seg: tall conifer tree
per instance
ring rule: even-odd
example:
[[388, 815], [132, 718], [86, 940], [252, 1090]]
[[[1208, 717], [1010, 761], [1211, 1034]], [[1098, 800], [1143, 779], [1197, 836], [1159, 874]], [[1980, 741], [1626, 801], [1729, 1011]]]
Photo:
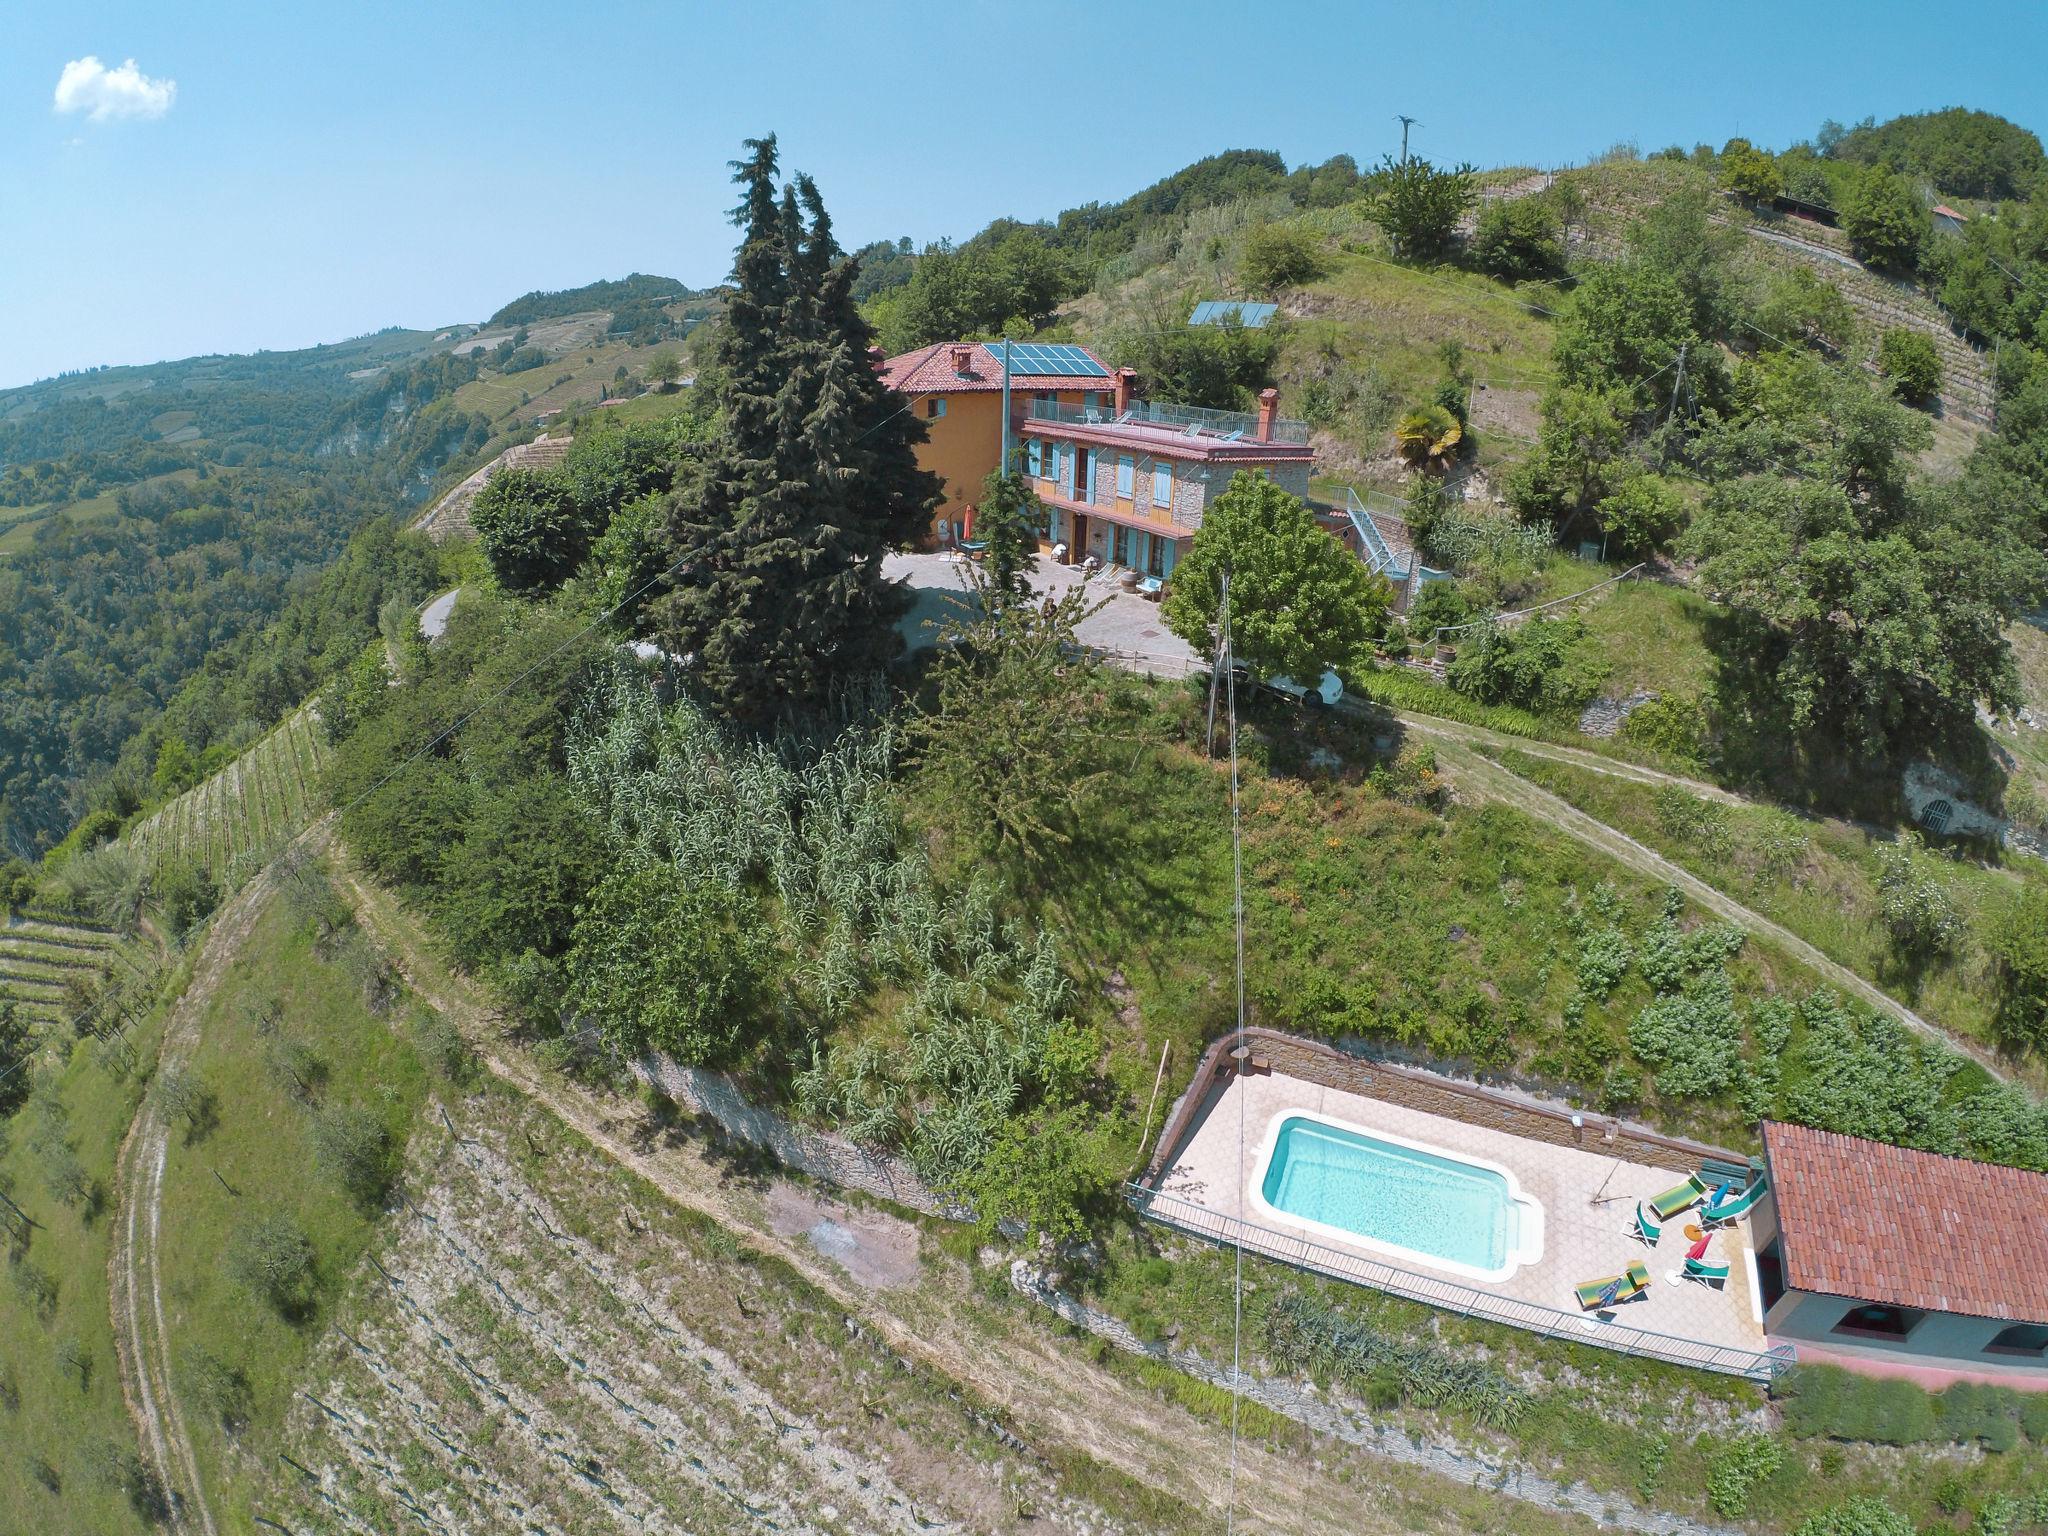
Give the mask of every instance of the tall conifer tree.
[[901, 646], [895, 627], [904, 596], [881, 576], [883, 553], [918, 537], [940, 495], [936, 478], [917, 468], [913, 451], [924, 427], [885, 390], [870, 358], [871, 334], [851, 297], [858, 264], [840, 255], [817, 187], [800, 175], [777, 195], [775, 140], [747, 140], [748, 156], [733, 165], [744, 198], [733, 216], [744, 232], [736, 257], [733, 295], [717, 354], [726, 417], [701, 489], [672, 503], [669, 526], [676, 572], [661, 618], [673, 647], [696, 656], [702, 685], [712, 702], [740, 723], [760, 729], [823, 703], [834, 684], [886, 664]]

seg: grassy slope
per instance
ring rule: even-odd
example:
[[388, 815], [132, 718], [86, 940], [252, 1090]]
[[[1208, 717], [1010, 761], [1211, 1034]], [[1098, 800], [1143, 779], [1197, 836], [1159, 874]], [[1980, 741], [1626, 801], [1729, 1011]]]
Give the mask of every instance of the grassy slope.
[[[0, 1186], [40, 1224], [24, 1250], [10, 1244], [10, 1283], [0, 1293], [0, 1371], [14, 1390], [0, 1406], [0, 1530], [118, 1533], [145, 1529], [125, 1499], [98, 1477], [98, 1459], [109, 1444], [133, 1450], [135, 1439], [118, 1378], [107, 1291], [111, 1211], [79, 1212], [50, 1198], [29, 1143], [37, 1111], [31, 1106], [0, 1127]], [[116, 1080], [96, 1064], [90, 1041], [76, 1046], [55, 1083], [55, 1094], [65, 1107], [73, 1148], [104, 1196], [111, 1184], [115, 1154], [140, 1098], [135, 1078]], [[19, 1283], [23, 1264], [56, 1279], [55, 1311], [40, 1318]], [[86, 1385], [57, 1361], [60, 1342], [77, 1339], [91, 1363]], [[156, 1016], [129, 1036], [141, 1060], [152, 1059], [162, 1020]], [[31, 1475], [32, 1458], [46, 1458], [62, 1479], [54, 1495]]]
[[1778, 921], [1834, 959], [1898, 994], [1924, 1015], [1974, 1039], [1990, 1041], [1997, 992], [1979, 938], [1987, 916], [2025, 882], [2048, 883], [2048, 871], [2018, 857], [2004, 870], [1957, 859], [1944, 868], [1969, 929], [1953, 954], [1915, 965], [1900, 958], [1889, 939], [1877, 889], [1876, 835], [1858, 824], [1759, 808], [1717, 806], [1704, 810], [1725, 831], [1691, 831], [1679, 808], [1700, 807], [1699, 801], [1647, 786], [1520, 753], [1508, 753], [1508, 766]]
[[[1612, 1060], [1626, 1060], [1626, 1026], [1652, 995], [1633, 972], [1574, 1029], [1561, 1016], [1575, 982], [1577, 942], [1567, 929], [1566, 910], [1604, 881], [1616, 887], [1637, 933], [1656, 917], [1662, 890], [1511, 808], [1451, 806], [1443, 815], [1399, 803], [1365, 781], [1376, 759], [1370, 727], [1355, 721], [1256, 711], [1244, 731], [1248, 989], [1255, 1022], [1318, 1037], [1359, 1034], [1444, 1059], [1510, 1070], [1590, 1094]], [[1149, 685], [1151, 711], [1120, 784], [1049, 884], [1044, 908], [1071, 960], [1096, 978], [1120, 969], [1138, 995], [1143, 1031], [1104, 1020], [1119, 1081], [1141, 1106], [1165, 1038], [1182, 1064], [1230, 1024], [1230, 853], [1226, 771], [1201, 755], [1201, 699], [1177, 685]], [[1654, 1122], [1741, 1146], [1753, 1133], [1730, 1104], [1657, 1104], [1645, 1101]], [[1739, 995], [1815, 984], [1805, 969], [1753, 941], [1731, 967]], [[1309, 765], [1318, 747], [1342, 760], [1334, 771]]]
[[[177, 1388], [216, 1503], [238, 1508], [248, 1481], [268, 1464], [308, 1354], [320, 1337], [338, 1294], [378, 1235], [379, 1219], [316, 1167], [309, 1114], [266, 1067], [268, 1040], [259, 1035], [251, 1010], [266, 1001], [282, 1006], [279, 1034], [308, 1048], [325, 1068], [317, 1098], [321, 1105], [364, 1105], [377, 1111], [397, 1143], [403, 1145], [426, 1095], [426, 1074], [408, 1042], [364, 1006], [360, 990], [343, 962], [322, 957], [287, 903], [274, 897], [208, 1008], [192, 1068], [216, 1097], [218, 1123], [199, 1135], [173, 1136], [164, 1179], [162, 1284]], [[313, 1242], [318, 1270], [318, 1297], [309, 1316], [289, 1322], [250, 1298], [223, 1272], [222, 1259], [238, 1221], [274, 1209], [295, 1216]], [[231, 1449], [217, 1418], [204, 1410], [194, 1394], [191, 1361], [194, 1350], [208, 1351], [247, 1373], [253, 1403], [249, 1427]]]

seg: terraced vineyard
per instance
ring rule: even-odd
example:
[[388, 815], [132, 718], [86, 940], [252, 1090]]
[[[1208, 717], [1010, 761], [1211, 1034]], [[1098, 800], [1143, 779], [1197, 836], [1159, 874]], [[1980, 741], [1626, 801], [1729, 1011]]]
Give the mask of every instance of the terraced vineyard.
[[301, 709], [217, 773], [164, 806], [130, 830], [125, 838], [131, 849], [155, 861], [189, 859], [218, 877], [246, 857], [260, 857], [303, 829], [317, 805], [319, 776], [328, 750], [309, 706]]
[[106, 977], [121, 968], [137, 964], [121, 932], [62, 915], [31, 910], [9, 916], [0, 930], [0, 996], [12, 1001], [25, 1016], [38, 1024], [52, 1026], [64, 1023], [84, 1001], [97, 994]]

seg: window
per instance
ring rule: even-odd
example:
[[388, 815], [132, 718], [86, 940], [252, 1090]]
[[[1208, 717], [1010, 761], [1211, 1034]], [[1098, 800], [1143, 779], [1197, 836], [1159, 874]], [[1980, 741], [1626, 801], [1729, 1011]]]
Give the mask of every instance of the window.
[[1043, 460], [1043, 445], [1039, 439], [1028, 439], [1026, 446], [1026, 466], [1029, 474], [1042, 478], [1044, 473]]
[[1163, 509], [1170, 507], [1172, 499], [1173, 477], [1171, 464], [1163, 463], [1156, 463], [1153, 472], [1152, 503], [1155, 507]]
[[1135, 468], [1134, 459], [1129, 455], [1120, 455], [1118, 459], [1116, 487], [1118, 498], [1128, 500], [1133, 498]]
[[1100, 405], [1100, 394], [1096, 391], [1085, 391], [1082, 396], [1083, 410], [1091, 412], [1098, 410]]
[[2034, 1324], [2018, 1324], [2006, 1328], [1994, 1337], [1985, 1347], [1985, 1353], [2023, 1356], [2035, 1358], [2048, 1357], [2048, 1325]]
[[1112, 541], [1112, 563], [1130, 568], [1134, 563], [1132, 545], [1133, 531], [1118, 524], [1113, 528]]
[[1926, 1314], [1918, 1309], [1870, 1304], [1849, 1308], [1831, 1331], [1838, 1334], [1881, 1341], [1903, 1341]]
[[947, 402], [944, 396], [935, 396], [927, 399], [925, 406], [925, 414], [927, 419], [937, 419], [946, 416]]
[[1172, 547], [1172, 540], [1153, 534], [1148, 541], [1147, 575], [1163, 578], [1168, 574], [1168, 557]]

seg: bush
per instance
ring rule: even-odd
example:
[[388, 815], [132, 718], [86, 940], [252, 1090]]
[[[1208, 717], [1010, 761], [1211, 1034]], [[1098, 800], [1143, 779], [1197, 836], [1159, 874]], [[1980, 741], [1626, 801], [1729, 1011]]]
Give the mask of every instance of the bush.
[[1601, 663], [1587, 642], [1584, 622], [1574, 618], [1535, 618], [1513, 628], [1490, 625], [1469, 632], [1447, 672], [1451, 688], [1482, 703], [1511, 705], [1539, 713], [1573, 713], [1593, 697], [1604, 674]]
[[1774, 1439], [1764, 1434], [1746, 1434], [1735, 1439], [1716, 1455], [1709, 1468], [1706, 1489], [1708, 1505], [1717, 1513], [1727, 1518], [1741, 1518], [1748, 1509], [1751, 1496], [1756, 1487], [1777, 1473], [1784, 1462], [1783, 1447]]
[[1240, 265], [1240, 276], [1249, 289], [1263, 293], [1282, 288], [1299, 286], [1314, 281], [1322, 272], [1320, 253], [1308, 232], [1295, 224], [1267, 223], [1254, 227], [1246, 237]]
[[357, 1199], [367, 1204], [380, 1199], [395, 1173], [392, 1141], [386, 1124], [375, 1112], [360, 1106], [328, 1106], [314, 1116], [312, 1132], [315, 1156], [319, 1164]]
[[1884, 915], [1897, 949], [1910, 954], [1932, 954], [1952, 949], [1964, 933], [1964, 922], [1955, 905], [1949, 882], [1929, 868], [1918, 837], [1909, 834], [1898, 843], [1879, 844], [1875, 850], [1880, 869], [1878, 885]]
[[1991, 925], [1987, 945], [1994, 962], [2000, 993], [1998, 1021], [2001, 1032], [2012, 1042], [2048, 1051], [2048, 892], [2032, 886], [2012, 898]]
[[220, 897], [219, 889], [206, 869], [194, 862], [180, 859], [169, 863], [158, 870], [152, 883], [154, 899], [166, 927], [174, 938], [181, 939], [215, 910]]
[[1717, 966], [1692, 978], [1683, 992], [1662, 994], [1645, 1007], [1629, 1027], [1630, 1046], [1638, 1058], [1656, 1069], [1655, 1082], [1659, 1093], [1672, 1098], [1709, 1098], [1725, 1092], [1735, 1081], [1740, 1067], [1743, 1032], [1734, 1005], [1732, 986], [1725, 970]]
[[1564, 255], [1550, 209], [1540, 200], [1523, 198], [1489, 203], [1479, 216], [1470, 248], [1472, 257], [1481, 270], [1504, 281], [1518, 282], [1555, 276], [1564, 270]]
[[1900, 397], [1911, 404], [1925, 404], [1937, 395], [1942, 381], [1942, 368], [1939, 354], [1931, 337], [1917, 330], [1899, 328], [1887, 330], [1882, 336], [1878, 351], [1878, 363], [1884, 374], [1892, 380]]
[[1695, 694], [1666, 693], [1644, 701], [1632, 709], [1622, 725], [1621, 734], [1625, 740], [1687, 763], [1699, 763], [1705, 760], [1709, 731], [1707, 712], [1702, 700]]
[[1809, 1518], [1796, 1528], [1794, 1536], [1916, 1536], [1913, 1522], [1876, 1497], [1859, 1497], [1832, 1506]]
[[309, 1237], [289, 1213], [275, 1211], [245, 1220], [232, 1231], [226, 1253], [226, 1272], [239, 1284], [289, 1319], [301, 1315], [310, 1302], [314, 1273], [314, 1251]]

